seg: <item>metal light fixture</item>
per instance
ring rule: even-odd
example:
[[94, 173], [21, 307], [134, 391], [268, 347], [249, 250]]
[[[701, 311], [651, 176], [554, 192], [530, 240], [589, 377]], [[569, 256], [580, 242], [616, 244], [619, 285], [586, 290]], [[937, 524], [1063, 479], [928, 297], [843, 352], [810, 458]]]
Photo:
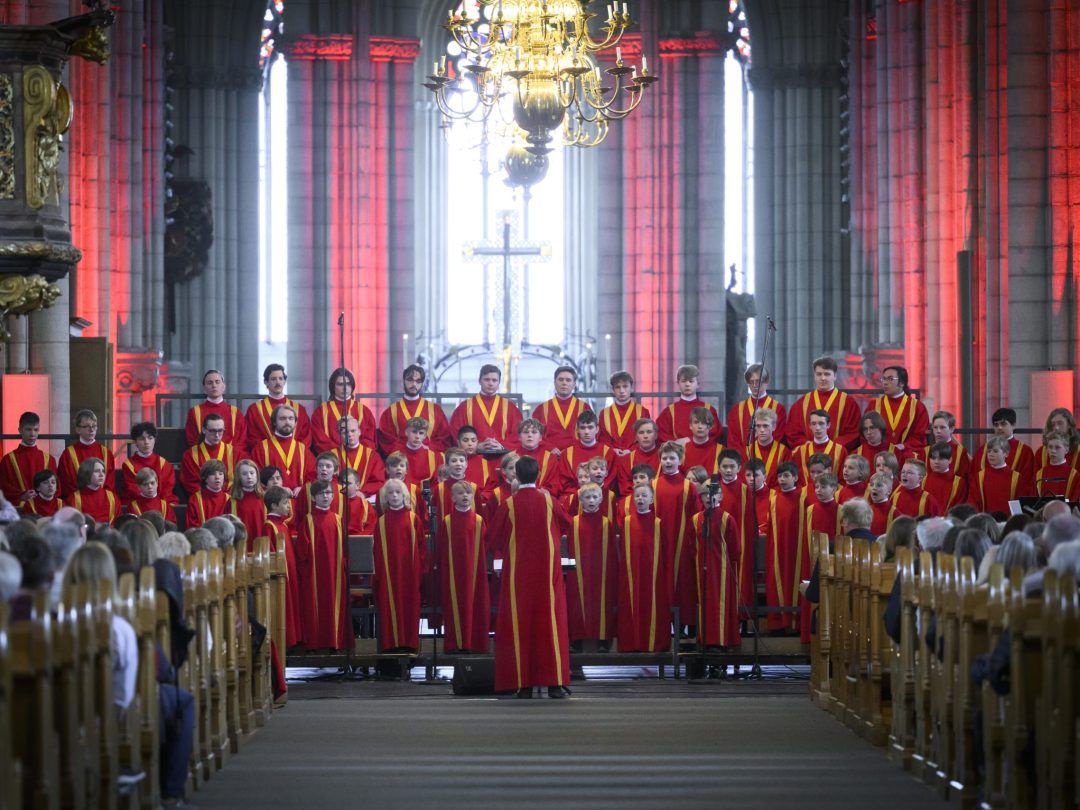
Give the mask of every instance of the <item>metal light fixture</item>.
[[[632, 22], [626, 3], [608, 3], [606, 19], [596, 27], [603, 38], [594, 39], [588, 26], [598, 15], [588, 9], [594, 0], [477, 0], [484, 23], [466, 13], [461, 3], [444, 24], [467, 59], [464, 74], [456, 77], [444, 58], [436, 63], [424, 86], [431, 90], [444, 119], [486, 122], [496, 108], [506, 123], [514, 123], [525, 132], [528, 152], [539, 156], [551, 151], [552, 132], [562, 126], [564, 144], [591, 148], [605, 140], [610, 121], [624, 119], [638, 107], [646, 89], [658, 79], [648, 72], [646, 57], [641, 59], [641, 69], [624, 63], [619, 43]], [[615, 48], [615, 66], [604, 69], [597, 64], [597, 53]]]

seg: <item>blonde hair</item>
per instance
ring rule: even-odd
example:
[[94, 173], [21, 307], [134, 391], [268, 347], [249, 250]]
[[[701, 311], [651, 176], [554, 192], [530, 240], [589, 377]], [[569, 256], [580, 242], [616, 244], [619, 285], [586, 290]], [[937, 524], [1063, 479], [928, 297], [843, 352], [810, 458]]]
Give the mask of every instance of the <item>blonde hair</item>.
[[593, 482], [588, 482], [580, 487], [578, 491], [579, 496], [588, 492], [596, 491], [602, 494], [603, 490], [599, 485]]
[[63, 581], [63, 586], [67, 587], [84, 583], [91, 584], [105, 579], [116, 585], [117, 576], [115, 562], [112, 554], [107, 546], [101, 542], [91, 541], [77, 548], [68, 560], [64, 570]]
[[261, 498], [265, 493], [265, 489], [262, 484], [259, 475], [260, 471], [257, 465], [251, 459], [242, 459], [235, 464], [233, 476], [233, 484], [229, 495], [235, 500], [241, 499], [245, 493], [240, 481], [240, 471], [242, 467], [248, 466], [255, 470], [256, 476], [256, 480], [254, 492]]
[[379, 491], [379, 500], [381, 505], [385, 506], [388, 494], [392, 491], [400, 491], [404, 496], [405, 508], [413, 509], [411, 494], [408, 487], [400, 479], [391, 479], [386, 481]]

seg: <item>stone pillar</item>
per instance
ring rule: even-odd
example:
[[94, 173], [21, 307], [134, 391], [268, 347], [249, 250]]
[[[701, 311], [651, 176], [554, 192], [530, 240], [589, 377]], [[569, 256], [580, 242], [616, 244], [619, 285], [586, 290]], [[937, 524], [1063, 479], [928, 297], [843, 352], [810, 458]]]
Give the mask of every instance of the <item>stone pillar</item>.
[[[50, 378], [50, 418], [51, 432], [64, 433], [71, 429], [70, 361], [69, 356], [69, 321], [66, 303], [69, 295], [68, 278], [63, 278], [55, 282], [60, 289], [60, 297], [53, 307], [28, 315], [29, 347], [29, 369], [31, 373], [48, 374]], [[50, 451], [57, 454], [63, 450], [63, 441], [54, 441]]]
[[839, 22], [846, 12], [846, 4], [837, 0], [764, 0], [747, 5], [754, 50], [750, 81], [755, 93], [755, 216], [757, 335], [765, 334], [763, 316], [772, 315], [778, 326], [772, 362], [774, 388], [804, 387], [810, 383], [812, 359], [821, 352], [850, 345], [850, 275], [842, 239], [839, 135], [840, 55]]
[[114, 355], [114, 368], [115, 392], [114, 405], [115, 423], [129, 430], [132, 425], [145, 420], [153, 421], [155, 408], [154, 394], [156, 393], [162, 365], [162, 353], [154, 348], [119, 348]]

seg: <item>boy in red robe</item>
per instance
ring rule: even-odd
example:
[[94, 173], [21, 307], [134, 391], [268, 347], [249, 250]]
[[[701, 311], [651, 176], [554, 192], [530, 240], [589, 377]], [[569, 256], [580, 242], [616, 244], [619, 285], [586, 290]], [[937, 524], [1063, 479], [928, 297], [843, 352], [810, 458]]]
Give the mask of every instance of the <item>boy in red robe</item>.
[[63, 451], [57, 460], [57, 470], [62, 496], [67, 499], [78, 488], [77, 479], [78, 471], [82, 462], [89, 458], [98, 458], [104, 463], [106, 473], [104, 487], [111, 491], [115, 490], [114, 457], [109, 449], [96, 440], [98, 421], [95, 413], [88, 409], [82, 409], [75, 414], [73, 422], [78, 439]]
[[891, 506], [888, 520], [890, 524], [896, 517], [904, 515], [913, 517], [930, 516], [941, 516], [943, 512], [939, 504], [923, 486], [926, 473], [925, 465], [919, 459], [910, 459], [905, 462], [900, 475], [900, 485], [894, 492], [891, 498]]
[[625, 497], [630, 497], [632, 488], [631, 483], [631, 470], [639, 465], [646, 464], [655, 470], [659, 469], [659, 454], [658, 433], [656, 424], [652, 419], [644, 418], [634, 424], [635, 443], [628, 454], [617, 458], [617, 486], [620, 493]]
[[768, 524], [770, 509], [771, 491], [767, 484], [764, 462], [759, 459], [752, 458], [742, 467], [746, 486], [742, 493], [739, 515], [740, 537], [740, 566], [737, 576], [739, 586], [740, 608], [744, 617], [750, 616], [750, 607], [756, 598], [756, 570], [762, 561], [754, 560], [758, 537], [768, 536]]
[[144, 468], [150, 468], [154, 470], [158, 484], [158, 496], [174, 504], [179, 501], [175, 493], [176, 478], [172, 464], [155, 452], [157, 430], [153, 422], [141, 422], [132, 427], [131, 434], [136, 451], [121, 463], [121, 498], [127, 500], [137, 498], [140, 490], [136, 480], [137, 473]]
[[754, 415], [754, 423], [755, 435], [754, 439], [746, 449], [746, 460], [758, 459], [763, 462], [766, 476], [767, 485], [771, 487], [776, 485], [776, 472], [779, 464], [792, 459], [791, 451], [777, 440], [775, 434], [778, 416], [772, 409], [762, 408]]
[[586, 410], [591, 410], [591, 406], [573, 396], [577, 381], [577, 372], [573, 367], [564, 365], [556, 368], [554, 374], [555, 396], [537, 406], [533, 412], [532, 417], [543, 425], [546, 445], [557, 454], [576, 440], [575, 427], [577, 418]]
[[661, 442], [676, 440], [689, 440], [691, 435], [690, 426], [690, 415], [694, 408], [703, 407], [710, 411], [714, 420], [709, 433], [710, 438], [718, 441], [721, 431], [721, 421], [715, 408], [702, 400], [697, 395], [699, 388], [699, 369], [693, 365], [683, 365], [677, 369], [677, 385], [680, 391], [680, 398], [667, 406], [657, 415], [658, 435]]
[[[765, 557], [766, 603], [769, 608], [790, 609], [797, 605], [799, 578], [796, 574], [802, 570], [803, 557], [808, 553], [805, 528], [805, 514], [808, 501], [805, 489], [798, 487], [798, 469], [794, 462], [784, 462], [777, 471], [778, 487], [770, 498]], [[794, 613], [768, 612], [767, 625], [770, 631], [786, 630], [797, 626]]]
[[[610, 473], [606, 460], [598, 455], [587, 462], [588, 481], [601, 487], [602, 493], [602, 500], [601, 511], [612, 521], [616, 521], [616, 497], [614, 489], [608, 483], [611, 479]], [[580, 507], [569, 514], [575, 514], [580, 511]]]
[[865, 498], [870, 474], [870, 463], [864, 456], [853, 454], [844, 459], [842, 471], [843, 484], [840, 489], [837, 499], [840, 504], [854, 498]]
[[884, 419], [878, 412], [870, 411], [862, 416], [860, 423], [860, 432], [861, 440], [853, 452], [867, 459], [872, 464], [875, 457], [880, 453], [887, 453], [894, 456], [899, 462], [901, 453], [891, 444], [886, 441], [887, 429]]
[[[1009, 438], [1003, 435], [996, 435], [989, 438], [981, 450], [982, 457], [977, 456], [972, 467], [972, 481], [969, 498], [979, 511], [1004, 514], [1010, 513], [1008, 501], [1034, 495], [1033, 482], [1031, 478], [1025, 479], [1020, 471], [1011, 466], [1008, 461], [1010, 453], [1013, 452]], [[983, 467], [978, 465], [985, 460]]]
[[[285, 604], [286, 648], [292, 648], [303, 641], [303, 628], [301, 615], [302, 593], [310, 595], [310, 568], [306, 566], [302, 572], [296, 554], [305, 550], [296, 548], [288, 522], [291, 515], [291, 498], [287, 489], [277, 486], [267, 488], [263, 497], [267, 515], [261, 534], [268, 537], [272, 552], [284, 551], [286, 562], [286, 593]], [[301, 581], [307, 590], [301, 591]]]
[[56, 473], [57, 465], [51, 455], [37, 446], [40, 432], [40, 417], [35, 412], [25, 412], [20, 415], [18, 430], [20, 437], [20, 444], [0, 461], [0, 490], [5, 498], [17, 508], [34, 498], [35, 492], [33, 481], [38, 472], [48, 469]]
[[116, 495], [104, 487], [106, 472], [104, 462], [98, 458], [88, 458], [80, 464], [77, 479], [78, 487], [71, 499], [71, 505], [76, 509], [93, 518], [97, 522], [110, 524], [120, 515], [120, 502]]
[[691, 622], [696, 619], [696, 594], [695, 555], [693, 544], [692, 518], [701, 508], [701, 502], [695, 486], [682, 474], [683, 447], [676, 442], [670, 441], [662, 445], [660, 453], [660, 470], [655, 482], [655, 511], [661, 523], [665, 568], [671, 581], [671, 604], [678, 608], [687, 635], [693, 635]]
[[[1030, 488], [1034, 480], [1035, 466], [1034, 454], [1030, 446], [1016, 438], [1014, 430], [1017, 419], [1016, 412], [1010, 408], [1000, 408], [992, 414], [992, 425], [995, 436], [1003, 437], [1008, 441], [1009, 447], [1004, 460], [1004, 464], [1019, 474], [1021, 483], [1025, 489]], [[975, 488], [975, 477], [978, 472], [990, 466], [987, 456], [989, 445], [989, 441], [977, 450], [972, 460], [971, 474], [973, 492]], [[1007, 507], [1004, 512], [1008, 512]]]
[[237, 407], [225, 401], [224, 396], [226, 388], [224, 378], [220, 371], [212, 369], [204, 373], [202, 386], [206, 397], [205, 401], [189, 409], [185, 424], [185, 436], [188, 446], [194, 446], [200, 442], [202, 429], [208, 416], [215, 415], [220, 416], [224, 424], [223, 441], [241, 451], [246, 447], [246, 427], [243, 416]]
[[473, 491], [474, 501], [480, 494], [479, 487], [473, 482], [467, 480], [466, 475], [468, 467], [468, 455], [465, 450], [459, 447], [452, 447], [445, 452], [445, 463], [448, 473], [448, 477], [433, 486], [433, 502], [437, 515], [442, 518], [452, 513], [454, 500], [452, 489], [453, 485], [458, 482], [468, 483]]
[[634, 380], [631, 374], [623, 369], [611, 375], [609, 381], [614, 402], [601, 411], [598, 419], [600, 428], [598, 440], [613, 448], [617, 456], [625, 456], [633, 449], [637, 440], [635, 427], [639, 420], [649, 418], [650, 414], [648, 409], [633, 400]]
[[495, 641], [496, 691], [515, 690], [518, 698], [531, 698], [533, 687], [547, 687], [549, 698], [561, 698], [567, 694], [565, 687], [570, 681], [565, 588], [561, 565], [560, 538], [569, 526], [569, 518], [552, 496], [536, 488], [539, 466], [534, 459], [522, 457], [514, 465], [519, 488], [497, 509], [489, 531], [489, 542], [496, 557], [502, 561], [501, 590]]
[[629, 493], [621, 498], [616, 508], [615, 523], [616, 527], [621, 526], [622, 517], [627, 514], [631, 514], [634, 510], [632, 491], [641, 484], [652, 486], [658, 472], [648, 464], [638, 464], [631, 470], [631, 483], [627, 488]]
[[498, 392], [501, 382], [501, 371], [498, 366], [486, 364], [481, 367], [479, 377], [480, 392], [457, 406], [450, 419], [450, 430], [455, 433], [467, 425], [474, 427], [478, 435], [480, 452], [498, 452], [514, 446], [517, 426], [522, 420], [521, 412], [515, 404], [500, 396]]
[[923, 486], [936, 500], [945, 515], [955, 506], [966, 502], [968, 491], [967, 481], [952, 470], [953, 445], [943, 442], [932, 445], [928, 450], [928, 470]]
[[388, 479], [380, 492], [380, 501], [383, 507], [382, 515], [377, 520], [374, 537], [374, 556], [373, 595], [379, 614], [379, 634], [382, 651], [416, 652], [419, 648], [419, 632], [421, 580], [426, 567], [426, 551], [425, 528], [411, 507], [411, 494], [405, 483], [397, 479]]
[[272, 413], [278, 405], [289, 405], [297, 412], [296, 438], [305, 445], [311, 444], [311, 426], [309, 414], [303, 406], [285, 396], [284, 392], [287, 380], [287, 375], [283, 366], [276, 363], [267, 365], [263, 372], [263, 382], [268, 391], [268, 396], [249, 406], [245, 414], [244, 421], [246, 428], [246, 434], [242, 449], [249, 453], [261, 442], [270, 438], [273, 432]]
[[228, 511], [230, 498], [225, 487], [226, 478], [225, 467], [222, 462], [213, 459], [204, 463], [200, 471], [200, 488], [188, 501], [185, 518], [186, 528], [197, 528], [211, 518], [222, 515]]
[[51, 517], [65, 504], [57, 495], [59, 488], [59, 482], [56, 473], [52, 470], [47, 468], [37, 471], [32, 480], [34, 496], [19, 503], [21, 514], [28, 516]]
[[[621, 559], [619, 567], [618, 630], [618, 648], [620, 652], [659, 652], [669, 648], [671, 641], [671, 602], [669, 588], [671, 577], [663, 547], [663, 523], [653, 509], [653, 489], [643, 484], [633, 489], [634, 512], [622, 516]], [[685, 623], [696, 621], [696, 615], [682, 614], [680, 621]]]
[[[947, 411], [936, 411], [931, 418], [931, 424], [932, 444], [944, 443], [949, 444], [953, 452], [953, 459], [952, 468], [955, 474], [968, 483], [970, 479], [971, 456], [963, 445], [958, 442], [954, 434], [956, 419], [954, 415]], [[928, 463], [930, 446], [922, 448], [921, 455]]]
[[703, 467], [709, 476], [718, 473], [719, 456], [724, 448], [711, 435], [713, 424], [713, 414], [709, 409], [702, 407], [692, 409], [690, 417], [690, 439], [684, 446], [683, 466], [688, 469], [697, 466]]
[[378, 448], [385, 455], [398, 450], [405, 440], [405, 424], [412, 418], [425, 418], [429, 427], [429, 443], [432, 449], [441, 452], [455, 445], [447, 418], [441, 406], [424, 398], [422, 393], [426, 377], [425, 369], [417, 364], [411, 364], [404, 369], [402, 376], [403, 397], [381, 413], [378, 425]]
[[1035, 483], [1035, 490], [1038, 496], [1051, 496], [1064, 497], [1068, 500], [1075, 501], [1080, 487], [1080, 472], [1069, 463], [1069, 438], [1066, 434], [1054, 431], [1043, 436], [1043, 448], [1046, 461], [1036, 470]]
[[496, 483], [496, 472], [499, 467], [499, 461], [493, 461], [477, 452], [479, 441], [476, 429], [470, 425], [465, 425], [458, 430], [457, 435], [458, 446], [466, 452], [468, 459], [468, 463], [465, 475], [465, 479], [475, 484], [484, 499]]
[[[826, 535], [831, 548], [834, 540], [841, 532], [839, 517], [839, 505], [835, 499], [835, 494], [838, 488], [838, 481], [831, 472], [825, 472], [818, 477], [814, 484], [816, 500], [807, 506], [805, 520], [806, 526], [804, 534], [806, 541], [800, 570], [798, 574], [800, 580], [809, 580], [816, 561], [812, 560], [809, 551], [812, 547], [811, 536], [816, 532]], [[812, 610], [803, 595], [800, 599], [800, 614], [799, 618], [800, 638], [803, 643], [810, 643]]]
[[475, 486], [465, 480], [455, 480], [450, 486], [451, 510], [441, 514], [436, 542], [436, 549], [440, 574], [439, 597], [446, 650], [467, 653], [487, 653], [489, 648], [490, 605], [486, 566], [487, 552], [484, 521], [474, 507]]
[[244, 525], [247, 532], [249, 552], [253, 549], [253, 540], [258, 537], [267, 520], [266, 506], [264, 500], [264, 491], [259, 479], [259, 468], [249, 459], [243, 459], [237, 465], [234, 472], [234, 480], [231, 490], [230, 513], [236, 516]]
[[616, 456], [611, 448], [597, 441], [598, 425], [596, 415], [591, 411], [583, 411], [577, 419], [577, 439], [565, 448], [560, 455], [559, 474], [559, 481], [563, 491], [576, 488], [576, 464], [598, 456], [603, 457], [608, 465], [610, 479], [604, 483], [610, 486], [614, 477], [614, 471]]
[[[346, 473], [346, 495], [348, 506], [347, 534], [351, 536], [369, 535], [373, 533], [377, 516], [374, 508], [364, 495], [360, 485], [360, 479], [355, 470], [349, 469]], [[340, 500], [343, 511], [345, 505]]]
[[742, 460], [737, 451], [728, 448], [721, 453], [719, 461], [721, 508], [730, 515], [738, 522], [739, 512], [742, 499], [742, 493], [746, 485], [740, 474]]
[[707, 648], [736, 646], [740, 642], [737, 587], [738, 553], [738, 533], [736, 520], [720, 507], [720, 494], [715, 494], [711, 516], [703, 511], [694, 516], [693, 525], [695, 536], [698, 607], [698, 637]]
[[344, 447], [339, 446], [332, 451], [338, 459], [339, 468], [343, 465], [357, 472], [362, 490], [366, 496], [374, 496], [379, 490], [384, 482], [383, 461], [375, 451], [360, 442], [360, 425], [356, 418], [349, 416], [338, 426], [344, 438]]
[[755, 412], [763, 409], [769, 409], [776, 415], [775, 440], [784, 442], [786, 422], [786, 410], [783, 405], [767, 394], [769, 379], [768, 371], [763, 371], [761, 364], [755, 363], [748, 367], [744, 375], [747, 384], [749, 396], [731, 407], [727, 416], [727, 437], [725, 441], [726, 447], [738, 451], [741, 457], [746, 458], [747, 442], [753, 440], [751, 429]]
[[591, 482], [591, 478], [588, 461], [583, 461], [577, 464], [576, 472], [578, 484], [578, 488], [574, 490], [565, 492], [559, 497], [559, 501], [569, 516], [580, 513], [580, 507], [579, 494], [580, 488]]
[[311, 555], [310, 581], [314, 592], [302, 603], [306, 609], [303, 634], [305, 646], [311, 649], [345, 649], [352, 641], [351, 617], [348, 606], [348, 580], [344, 559], [344, 535], [341, 516], [330, 508], [335, 488], [333, 482], [317, 481], [312, 484], [313, 509], [300, 523], [298, 545]]
[[493, 479], [493, 485], [487, 492], [484, 507], [485, 522], [490, 526], [497, 510], [514, 492], [516, 485], [516, 462], [520, 458], [516, 452], [511, 452], [502, 457]]
[[618, 574], [616, 527], [602, 509], [604, 492], [598, 484], [590, 482], [583, 485], [577, 493], [581, 512], [572, 516], [567, 535], [570, 556], [576, 561], [575, 569], [566, 574], [568, 633], [570, 641], [579, 645], [583, 640], [598, 640], [604, 650], [616, 633], [615, 616]]
[[406, 483], [420, 485], [425, 481], [430, 481], [435, 479], [440, 462], [439, 455], [427, 445], [428, 423], [424, 418], [416, 417], [407, 421], [405, 431], [405, 441], [398, 451], [405, 456], [408, 462], [408, 473]]
[[531, 457], [537, 461], [540, 469], [538, 481], [538, 485], [541, 489], [545, 489], [557, 496], [563, 491], [564, 487], [559, 475], [560, 463], [560, 457], [544, 447], [543, 439], [546, 427], [538, 420], [530, 418], [522, 421], [517, 427], [518, 439], [517, 454], [522, 457]]
[[171, 503], [159, 495], [159, 483], [156, 472], [152, 467], [143, 467], [136, 475], [137, 496], [128, 500], [125, 507], [129, 514], [140, 515], [150, 511], [160, 512], [165, 520], [174, 523], [178, 522]]
[[340, 423], [343, 418], [351, 417], [356, 419], [360, 429], [360, 443], [374, 450], [376, 449], [376, 423], [371, 410], [353, 397], [356, 385], [353, 373], [346, 368], [337, 368], [330, 375], [328, 385], [330, 399], [320, 405], [312, 415], [311, 420], [312, 442], [316, 453], [333, 450], [340, 445]]
[[870, 528], [871, 533], [879, 536], [886, 533], [889, 523], [889, 513], [892, 507], [891, 496], [893, 489], [893, 480], [891, 474], [887, 472], [880, 472], [871, 476], [867, 490], [867, 499], [872, 509], [872, 522]]
[[234, 450], [233, 446], [223, 441], [226, 428], [224, 420], [220, 415], [210, 414], [205, 419], [202, 427], [203, 441], [185, 451], [181, 459], [180, 481], [182, 487], [190, 496], [197, 492], [202, 484], [200, 480], [202, 465], [211, 460], [216, 460], [222, 463], [226, 473], [226, 483], [230, 486], [235, 464]]
[[807, 420], [811, 439], [794, 450], [792, 459], [799, 465], [803, 483], [809, 480], [808, 464], [811, 457], [820, 455], [828, 457], [830, 464], [830, 470], [834, 475], [838, 475], [847, 456], [847, 451], [843, 446], [829, 438], [830, 417], [825, 409], [810, 411]]
[[829, 437], [846, 449], [852, 449], [858, 440], [860, 409], [855, 400], [835, 387], [838, 365], [832, 357], [821, 357], [813, 361], [815, 388], [795, 401], [788, 413], [788, 419], [785, 437], [790, 447], [797, 447], [810, 440], [808, 421], [809, 412], [815, 410], [826, 410], [830, 418]]

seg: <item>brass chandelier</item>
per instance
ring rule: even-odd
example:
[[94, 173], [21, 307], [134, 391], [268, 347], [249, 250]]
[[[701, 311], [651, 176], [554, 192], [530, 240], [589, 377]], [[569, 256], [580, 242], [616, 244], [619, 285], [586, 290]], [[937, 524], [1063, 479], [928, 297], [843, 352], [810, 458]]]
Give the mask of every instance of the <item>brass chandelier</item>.
[[[608, 3], [604, 20], [596, 26], [603, 39], [594, 39], [588, 24], [599, 15], [588, 10], [594, 0], [476, 0], [483, 15], [490, 21], [484, 29], [459, 6], [444, 24], [468, 61], [462, 76], [449, 75], [445, 58], [436, 64], [424, 87], [430, 89], [445, 120], [465, 120], [486, 123], [496, 109], [504, 121], [523, 130], [527, 152], [540, 157], [551, 151], [552, 132], [561, 127], [563, 144], [582, 147], [597, 146], [607, 136], [609, 121], [624, 119], [640, 105], [646, 89], [658, 79], [649, 73], [646, 58], [642, 57], [640, 70], [624, 62], [619, 44], [632, 22], [626, 3]], [[597, 53], [615, 48], [614, 66], [603, 69], [597, 63]]]

